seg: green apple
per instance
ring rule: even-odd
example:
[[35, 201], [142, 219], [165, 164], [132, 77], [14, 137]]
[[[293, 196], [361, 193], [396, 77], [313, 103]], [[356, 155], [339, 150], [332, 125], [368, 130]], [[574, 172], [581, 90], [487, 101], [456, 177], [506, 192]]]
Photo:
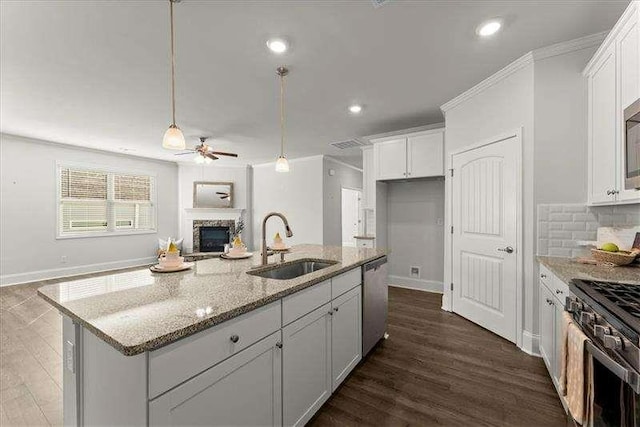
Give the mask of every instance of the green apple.
[[618, 246], [616, 244], [612, 243], [606, 243], [602, 245], [600, 249], [604, 251], [611, 252], [618, 252], [619, 250]]

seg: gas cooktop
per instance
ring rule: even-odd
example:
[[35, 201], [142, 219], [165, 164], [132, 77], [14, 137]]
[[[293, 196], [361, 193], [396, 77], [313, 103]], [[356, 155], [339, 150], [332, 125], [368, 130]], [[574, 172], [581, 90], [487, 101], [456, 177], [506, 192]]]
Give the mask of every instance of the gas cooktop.
[[585, 294], [595, 303], [601, 306], [624, 323], [638, 334], [640, 334], [640, 286], [629, 284], [612, 282], [594, 281], [578, 279], [573, 279], [572, 284]]

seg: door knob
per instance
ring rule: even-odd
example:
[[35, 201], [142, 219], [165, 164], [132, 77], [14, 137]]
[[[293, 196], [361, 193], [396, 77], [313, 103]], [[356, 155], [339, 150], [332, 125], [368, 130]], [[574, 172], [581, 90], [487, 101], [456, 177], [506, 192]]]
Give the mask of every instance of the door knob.
[[508, 246], [504, 248], [498, 248], [498, 251], [500, 251], [508, 253], [513, 253], [514, 251], [514, 249], [510, 246]]

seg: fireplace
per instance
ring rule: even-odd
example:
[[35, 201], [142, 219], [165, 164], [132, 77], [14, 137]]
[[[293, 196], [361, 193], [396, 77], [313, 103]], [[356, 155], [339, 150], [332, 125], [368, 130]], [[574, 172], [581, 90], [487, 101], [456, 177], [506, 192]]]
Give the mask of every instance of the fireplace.
[[229, 243], [230, 239], [230, 230], [228, 226], [204, 226], [199, 228], [199, 252], [223, 252], [225, 244]]
[[230, 243], [230, 236], [235, 232], [235, 221], [231, 220], [193, 220], [193, 253], [206, 252], [223, 252], [225, 244]]

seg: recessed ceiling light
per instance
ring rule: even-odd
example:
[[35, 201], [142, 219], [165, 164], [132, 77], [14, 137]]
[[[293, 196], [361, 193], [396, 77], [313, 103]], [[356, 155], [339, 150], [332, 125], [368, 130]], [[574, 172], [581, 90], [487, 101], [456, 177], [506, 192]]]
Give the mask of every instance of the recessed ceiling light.
[[478, 27], [476, 31], [479, 36], [486, 37], [490, 36], [496, 33], [501, 29], [502, 25], [501, 21], [495, 19], [483, 23]]
[[283, 39], [279, 38], [272, 38], [274, 39], [269, 39], [266, 44], [269, 49], [273, 52], [277, 54], [281, 54], [287, 51], [289, 47], [287, 42]]
[[359, 114], [361, 113], [363, 108], [362, 105], [357, 104], [353, 104], [348, 107], [349, 112], [353, 114]]

